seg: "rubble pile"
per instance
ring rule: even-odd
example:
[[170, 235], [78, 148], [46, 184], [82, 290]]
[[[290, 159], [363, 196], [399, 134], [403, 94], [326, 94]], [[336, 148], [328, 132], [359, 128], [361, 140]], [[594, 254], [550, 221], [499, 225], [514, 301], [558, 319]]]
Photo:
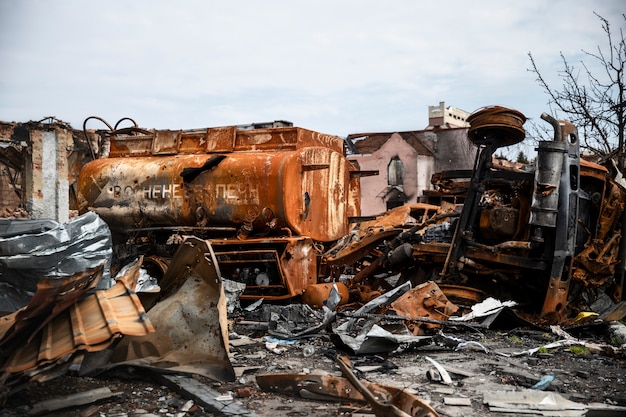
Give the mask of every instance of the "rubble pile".
[[626, 191], [604, 166], [581, 159], [576, 128], [569, 123], [542, 116], [554, 129], [554, 140], [541, 142], [533, 170], [493, 164], [495, 151], [524, 139], [523, 114], [498, 106], [482, 109], [469, 118], [468, 139], [477, 147], [476, 164], [472, 172], [443, 172], [433, 176], [438, 200], [410, 203], [369, 218], [358, 217], [358, 178], [363, 174], [345, 158], [339, 138], [289, 126], [245, 130], [234, 126], [187, 131], [151, 131], [135, 126], [86, 134], [90, 160], [76, 173], [75, 216], [65, 224], [50, 220], [0, 219], [0, 389], [1, 417], [29, 415], [174, 416], [214, 415], [403, 416], [536, 415], [581, 416], [626, 414], [624, 305], [623, 296], [625, 243], [623, 239]]

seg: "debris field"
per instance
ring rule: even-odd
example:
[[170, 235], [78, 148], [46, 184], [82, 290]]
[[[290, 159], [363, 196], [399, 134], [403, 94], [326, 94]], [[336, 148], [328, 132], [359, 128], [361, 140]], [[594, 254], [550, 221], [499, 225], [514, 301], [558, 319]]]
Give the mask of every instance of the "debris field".
[[[497, 150], [524, 141], [526, 116], [512, 109], [492, 105], [471, 114], [466, 138], [477, 154], [473, 170], [441, 171], [431, 177], [434, 190], [418, 199], [375, 216], [360, 217], [360, 178], [374, 173], [360, 170], [347, 156], [342, 138], [291, 126], [234, 126], [188, 130], [146, 130], [127, 117], [113, 126], [97, 117], [108, 129], [67, 132], [67, 126], [15, 125], [0, 147], [0, 157], [26, 210], [0, 220], [0, 416], [301, 416], [626, 416], [625, 362], [626, 332], [623, 293], [626, 252], [626, 187], [610, 161], [582, 158], [576, 126], [542, 114], [555, 133], [552, 140], [540, 141], [532, 165], [508, 167], [495, 163]], [[26, 197], [34, 181], [42, 181], [34, 163], [52, 133], [74, 143], [64, 158], [68, 189], [51, 197], [67, 203], [68, 222], [28, 215], [36, 205]], [[35, 143], [40, 129], [43, 147]]]

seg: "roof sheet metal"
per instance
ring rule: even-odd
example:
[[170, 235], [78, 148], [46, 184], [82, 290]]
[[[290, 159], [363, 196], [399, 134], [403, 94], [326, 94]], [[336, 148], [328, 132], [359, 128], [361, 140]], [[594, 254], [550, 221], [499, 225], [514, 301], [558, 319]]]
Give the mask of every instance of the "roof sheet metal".
[[26, 306], [12, 313], [0, 318], [0, 347], [8, 342], [23, 329], [28, 328], [30, 333], [34, 333], [38, 330], [33, 329], [33, 325], [38, 326], [39, 329], [61, 312], [82, 297], [91, 289], [95, 287], [103, 276], [103, 263], [100, 266], [65, 277], [54, 276], [40, 279], [37, 285], [37, 290]]
[[67, 362], [75, 351], [97, 351], [105, 348], [122, 335], [140, 336], [155, 331], [138, 297], [131, 289], [138, 276], [139, 264], [133, 268], [110, 289], [98, 291], [73, 304], [60, 313], [36, 333], [19, 337], [7, 346], [0, 346], [7, 354], [6, 359], [0, 370], [15, 373], [27, 371], [46, 365], [54, 361]]

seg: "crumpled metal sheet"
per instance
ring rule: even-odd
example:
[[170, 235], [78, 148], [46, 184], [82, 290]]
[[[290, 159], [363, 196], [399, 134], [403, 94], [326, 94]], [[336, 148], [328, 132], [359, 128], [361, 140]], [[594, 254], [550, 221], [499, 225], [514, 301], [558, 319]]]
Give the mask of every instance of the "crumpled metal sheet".
[[[391, 307], [399, 315], [409, 318], [430, 318], [436, 320], [446, 320], [458, 310], [458, 306], [450, 302], [435, 282], [429, 281], [419, 285], [404, 294], [395, 301], [391, 303]], [[432, 328], [438, 326], [437, 324], [423, 323], [419, 323], [413, 330], [417, 335], [420, 327]]]
[[43, 233], [59, 226], [59, 223], [50, 219], [8, 219], [2, 218], [0, 221], [0, 238], [8, 238], [26, 234]]
[[227, 313], [230, 314], [234, 313], [237, 310], [241, 309], [240, 297], [246, 289], [246, 284], [244, 283], [222, 278], [222, 282], [225, 294], [227, 301]]
[[[3, 327], [0, 349], [4, 354], [0, 364], [0, 372], [10, 372], [12, 380], [36, 378], [40, 381], [64, 373], [71, 363], [80, 363], [85, 352], [99, 351], [109, 346], [122, 335], [144, 335], [154, 330], [139, 299], [132, 289], [136, 285], [140, 264], [139, 260], [122, 276], [118, 277], [117, 283], [108, 290], [99, 290], [77, 301], [73, 297], [67, 298], [48, 298], [35, 295], [34, 299], [39, 299], [48, 304], [47, 308], [36, 303], [33, 308], [26, 307], [18, 312], [0, 318]], [[102, 277], [102, 265], [96, 269], [74, 275], [77, 281], [86, 276]], [[71, 281], [70, 276], [62, 281]]]
[[283, 339], [296, 339], [314, 336], [327, 327], [328, 327], [335, 317], [335, 313], [325, 306], [321, 309], [314, 309], [305, 304], [292, 304], [287, 306], [270, 306], [270, 316], [268, 322], [268, 333], [273, 336]]
[[28, 300], [25, 294], [36, 292], [39, 281], [44, 277], [60, 279], [91, 269], [104, 263], [102, 279], [97, 289], [106, 289], [112, 285], [109, 270], [112, 251], [111, 234], [107, 225], [96, 213], [88, 212], [64, 224], [57, 224], [49, 220], [38, 221], [14, 219], [10, 220], [0, 219], [0, 281], [6, 289], [9, 284], [16, 290], [3, 292], [4, 296], [0, 298], [0, 312], [8, 312], [15, 311], [15, 307], [23, 307]]
[[380, 322], [382, 318], [357, 318], [362, 315], [366, 317], [368, 313], [384, 308], [388, 308], [393, 302], [411, 290], [411, 283], [407, 282], [370, 301], [354, 312], [355, 317], [343, 322], [332, 328], [331, 340], [341, 348], [351, 351], [354, 355], [360, 355], [391, 352], [399, 347], [400, 343], [410, 343], [419, 344], [429, 339], [431, 336], [414, 336], [407, 330], [406, 326], [391, 326], [387, 329]]
[[347, 333], [341, 329], [335, 329], [331, 337], [332, 341], [341, 348], [351, 351], [352, 354], [357, 355], [378, 354], [391, 352], [398, 348], [400, 343], [394, 334], [369, 320], [365, 324], [358, 333], [354, 334]]
[[37, 290], [26, 306], [0, 319], [0, 343], [5, 343], [23, 330], [34, 333], [59, 314], [81, 298], [101, 280], [103, 267], [102, 265], [95, 268], [66, 277], [60, 277], [42, 278], [38, 284]]
[[222, 286], [218, 265], [209, 242], [193, 237], [188, 237], [180, 246], [170, 264], [166, 273], [159, 283], [162, 290], [160, 298], [147, 314], [155, 328], [155, 332], [141, 337], [124, 337], [115, 348], [110, 365], [116, 366], [121, 364], [148, 367], [154, 369], [199, 374], [218, 381], [234, 381], [235, 375], [228, 356], [228, 344], [226, 300]]

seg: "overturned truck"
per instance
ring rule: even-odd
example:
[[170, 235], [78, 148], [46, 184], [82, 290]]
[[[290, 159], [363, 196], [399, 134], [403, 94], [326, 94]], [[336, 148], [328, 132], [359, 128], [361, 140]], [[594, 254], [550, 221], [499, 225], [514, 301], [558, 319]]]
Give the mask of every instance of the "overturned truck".
[[543, 114], [542, 118], [554, 128], [554, 140], [538, 142], [535, 165], [527, 170], [501, 167], [494, 163], [495, 152], [502, 147], [518, 143], [525, 138], [525, 116], [517, 111], [496, 106], [484, 108], [471, 115], [468, 137], [478, 148], [473, 170], [440, 172], [433, 176], [439, 198], [437, 204], [418, 203], [398, 208], [358, 225], [325, 254], [325, 260], [337, 276], [350, 276], [347, 283], [361, 299], [367, 300], [389, 289], [390, 277], [394, 277], [393, 286], [410, 280], [415, 285], [432, 280], [450, 297], [477, 302], [487, 295], [517, 301], [524, 310], [547, 322], [562, 321], [581, 311], [608, 312], [620, 305], [623, 295], [625, 245], [623, 241], [625, 189], [612, 179], [606, 167], [581, 159], [577, 129], [571, 123]]

